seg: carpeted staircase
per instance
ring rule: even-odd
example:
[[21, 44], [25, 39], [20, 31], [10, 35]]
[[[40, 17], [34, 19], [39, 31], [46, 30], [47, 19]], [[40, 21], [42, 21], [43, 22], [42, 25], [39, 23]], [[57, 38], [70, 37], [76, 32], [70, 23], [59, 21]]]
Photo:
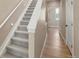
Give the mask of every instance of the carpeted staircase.
[[28, 54], [29, 56], [28, 49], [29, 51], [28, 46], [29, 44], [28, 43], [29, 37], [27, 36], [29, 36], [27, 28], [27, 24], [28, 25], [32, 15], [37, 2], [36, 0], [33, 0], [31, 4], [28, 9], [24, 15], [24, 16], [21, 21], [18, 27], [17, 28], [17, 29], [14, 33], [11, 39], [11, 41], [9, 45], [8, 45], [6, 49], [7, 50], [6, 53], [1, 57], [4, 58], [28, 58], [29, 57]]

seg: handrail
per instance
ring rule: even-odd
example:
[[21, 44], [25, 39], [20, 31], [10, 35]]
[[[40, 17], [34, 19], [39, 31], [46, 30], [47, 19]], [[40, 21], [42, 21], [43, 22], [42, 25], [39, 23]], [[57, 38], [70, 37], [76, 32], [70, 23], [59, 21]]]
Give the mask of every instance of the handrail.
[[0, 28], [2, 28], [8, 20], [12, 14], [13, 14], [23, 1], [24, 0], [21, 0], [18, 4], [13, 10], [8, 17], [4, 20], [0, 26]]

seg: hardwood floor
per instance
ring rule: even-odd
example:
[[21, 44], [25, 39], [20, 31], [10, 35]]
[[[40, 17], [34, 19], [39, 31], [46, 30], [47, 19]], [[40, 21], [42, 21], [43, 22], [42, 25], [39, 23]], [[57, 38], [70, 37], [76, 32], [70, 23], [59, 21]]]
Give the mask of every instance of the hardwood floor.
[[59, 32], [57, 28], [48, 28], [48, 32], [47, 35], [48, 33], [47, 37], [46, 46], [45, 44], [44, 50], [42, 56], [42, 58], [70, 58], [71, 56], [69, 49], [67, 47], [62, 39], [59, 34]]

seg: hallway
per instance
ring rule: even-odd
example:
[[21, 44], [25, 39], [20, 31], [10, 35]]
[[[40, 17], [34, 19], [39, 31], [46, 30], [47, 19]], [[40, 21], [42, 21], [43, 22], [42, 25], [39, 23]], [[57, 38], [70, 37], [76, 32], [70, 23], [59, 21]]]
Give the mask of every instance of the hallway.
[[71, 55], [67, 47], [62, 39], [60, 38], [58, 29], [56, 28], [48, 28], [48, 32], [47, 35], [48, 33], [46, 44], [44, 48], [43, 54], [42, 57], [45, 58], [67, 58], [71, 57]]

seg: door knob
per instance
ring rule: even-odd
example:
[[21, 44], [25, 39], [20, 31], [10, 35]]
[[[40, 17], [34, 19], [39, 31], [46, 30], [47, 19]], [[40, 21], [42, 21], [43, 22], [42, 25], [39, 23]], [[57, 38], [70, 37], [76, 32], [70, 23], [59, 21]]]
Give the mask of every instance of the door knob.
[[73, 24], [70, 25], [73, 26]]
[[68, 25], [65, 25], [66, 28]]

